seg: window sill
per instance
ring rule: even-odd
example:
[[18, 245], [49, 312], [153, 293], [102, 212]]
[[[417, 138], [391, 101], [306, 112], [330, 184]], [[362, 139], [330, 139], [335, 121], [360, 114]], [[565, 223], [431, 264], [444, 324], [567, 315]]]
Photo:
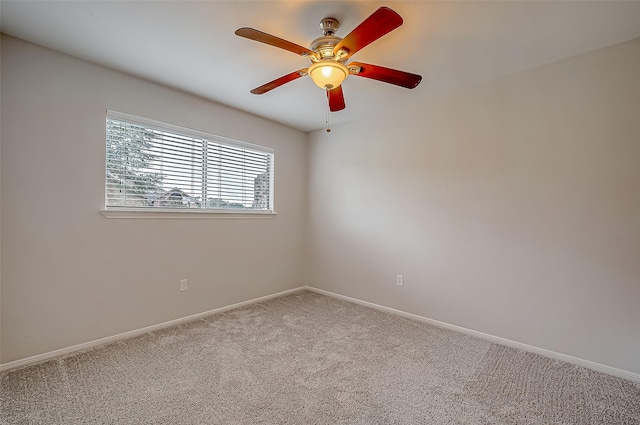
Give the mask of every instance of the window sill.
[[239, 210], [212, 210], [190, 209], [176, 210], [178, 209], [142, 209], [120, 208], [113, 208], [109, 209], [104, 209], [100, 210], [100, 214], [107, 218], [111, 219], [152, 218], [168, 219], [175, 218], [183, 219], [222, 218], [272, 218], [278, 214], [272, 211], [251, 210], [247, 211]]

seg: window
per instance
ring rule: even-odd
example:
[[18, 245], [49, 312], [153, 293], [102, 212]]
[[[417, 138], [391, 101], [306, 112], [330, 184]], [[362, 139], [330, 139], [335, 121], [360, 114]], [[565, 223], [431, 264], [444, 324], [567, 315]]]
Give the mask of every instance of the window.
[[272, 149], [221, 137], [108, 110], [106, 121], [106, 174], [105, 209], [182, 210], [231, 210], [235, 212], [273, 212], [273, 174], [274, 154]]

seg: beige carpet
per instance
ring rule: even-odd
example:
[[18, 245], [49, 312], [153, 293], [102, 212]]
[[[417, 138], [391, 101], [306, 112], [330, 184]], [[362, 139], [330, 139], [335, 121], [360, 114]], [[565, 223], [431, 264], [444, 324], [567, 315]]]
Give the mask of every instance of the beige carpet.
[[564, 424], [640, 424], [640, 385], [535, 355], [495, 345], [489, 342], [309, 292], [303, 292], [61, 358], [1, 374], [0, 424], [191, 424]]

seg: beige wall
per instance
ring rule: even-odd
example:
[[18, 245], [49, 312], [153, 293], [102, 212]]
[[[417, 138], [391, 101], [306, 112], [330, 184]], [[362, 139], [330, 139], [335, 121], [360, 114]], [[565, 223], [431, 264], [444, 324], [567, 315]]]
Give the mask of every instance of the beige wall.
[[[5, 363], [270, 294], [303, 285], [303, 238], [306, 198], [306, 134], [269, 121], [66, 56], [4, 35], [2, 39], [2, 179], [2, 248], [1, 363]], [[276, 211], [276, 218], [210, 219], [107, 219], [98, 212], [104, 205], [105, 112], [107, 108], [275, 148], [276, 156]], [[179, 279], [189, 278], [189, 291], [179, 293]]]
[[[309, 284], [323, 289], [632, 372], [640, 373], [640, 39], [572, 58], [544, 67], [433, 100], [420, 100], [420, 88], [406, 93], [407, 105], [390, 105], [387, 113], [310, 135]], [[405, 287], [395, 286], [395, 274], [404, 274]], [[422, 85], [430, 85], [427, 69]]]
[[[421, 99], [421, 88], [406, 93], [407, 106], [393, 105], [386, 114], [309, 135], [246, 114], [17, 40], [2, 36], [1, 127], [1, 359], [5, 363], [307, 284], [438, 320], [634, 372], [640, 373], [640, 60], [640, 39], [591, 53], [436, 99]], [[104, 202], [104, 113], [108, 108], [268, 146], [276, 149], [276, 219], [106, 219], [98, 213]], [[178, 280], [188, 277], [190, 290], [180, 294]], [[405, 287], [395, 286], [395, 274], [405, 275]]]

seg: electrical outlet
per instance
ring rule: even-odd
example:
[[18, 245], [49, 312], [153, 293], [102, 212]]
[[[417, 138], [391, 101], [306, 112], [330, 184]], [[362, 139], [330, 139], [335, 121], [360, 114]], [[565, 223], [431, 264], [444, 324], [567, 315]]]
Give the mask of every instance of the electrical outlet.
[[180, 291], [184, 291], [188, 290], [188, 281], [187, 279], [183, 279], [181, 280], [180, 281]]
[[396, 281], [396, 285], [399, 286], [404, 286], [404, 282], [403, 275], [397, 275]]

